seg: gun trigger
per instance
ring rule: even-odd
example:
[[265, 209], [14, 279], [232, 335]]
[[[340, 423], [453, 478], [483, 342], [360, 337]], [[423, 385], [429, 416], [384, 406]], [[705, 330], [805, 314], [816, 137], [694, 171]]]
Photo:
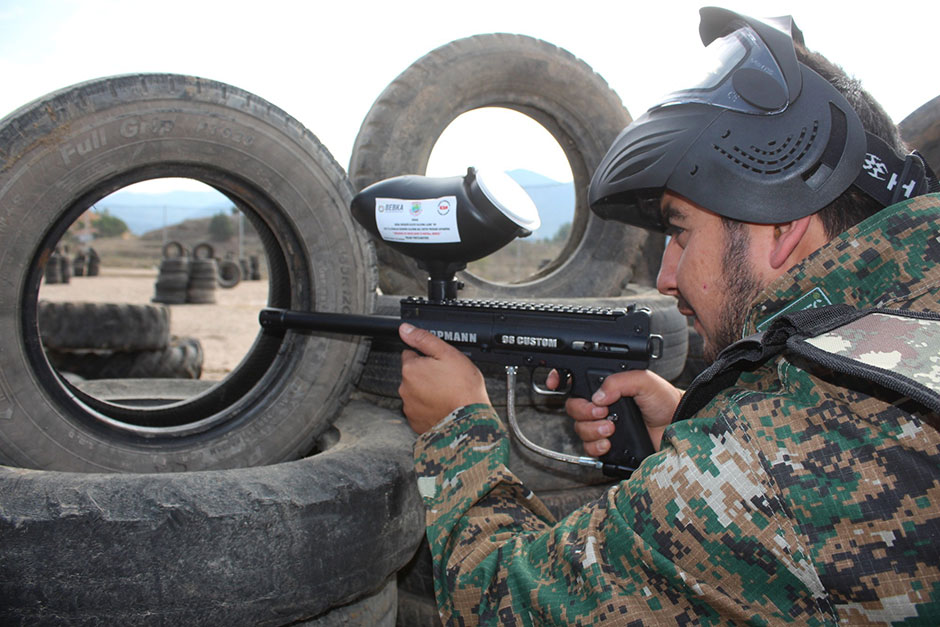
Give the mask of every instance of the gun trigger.
[[538, 395], [547, 396], [565, 396], [570, 393], [572, 386], [572, 381], [569, 370], [557, 370], [564, 386], [554, 390], [548, 388], [535, 382], [534, 373], [532, 374], [531, 383], [532, 390]]

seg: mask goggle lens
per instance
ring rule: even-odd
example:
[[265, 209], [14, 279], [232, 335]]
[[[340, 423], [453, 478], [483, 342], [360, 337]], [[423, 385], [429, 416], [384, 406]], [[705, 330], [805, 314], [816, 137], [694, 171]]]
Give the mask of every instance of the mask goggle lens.
[[744, 26], [727, 35], [716, 39], [705, 48], [705, 54], [700, 58], [702, 65], [698, 66], [691, 87], [672, 92], [650, 110], [673, 105], [696, 103], [709, 105], [744, 113], [767, 114], [783, 111], [789, 102], [789, 94], [783, 74], [772, 54], [751, 26]]

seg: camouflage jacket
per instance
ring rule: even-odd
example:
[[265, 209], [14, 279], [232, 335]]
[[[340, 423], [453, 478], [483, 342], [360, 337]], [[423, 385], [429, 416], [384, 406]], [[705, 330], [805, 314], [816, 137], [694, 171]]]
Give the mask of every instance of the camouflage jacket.
[[[937, 623], [940, 619], [940, 435], [937, 415], [865, 381], [861, 383], [785, 353], [741, 376], [688, 419], [674, 422], [664, 434], [661, 450], [600, 499], [555, 522], [542, 503], [508, 469], [508, 436], [492, 408], [480, 405], [461, 408], [418, 439], [415, 451], [419, 488], [427, 507], [427, 534], [434, 559], [435, 589], [444, 624], [570, 625], [667, 623], [704, 624], [797, 622], [806, 624]], [[940, 313], [940, 197], [925, 196], [890, 207], [827, 244], [770, 286], [755, 302], [743, 335], [760, 330], [781, 313], [828, 303]], [[940, 355], [928, 355], [924, 374], [938, 378]], [[905, 347], [905, 337], [893, 334], [891, 348]]]

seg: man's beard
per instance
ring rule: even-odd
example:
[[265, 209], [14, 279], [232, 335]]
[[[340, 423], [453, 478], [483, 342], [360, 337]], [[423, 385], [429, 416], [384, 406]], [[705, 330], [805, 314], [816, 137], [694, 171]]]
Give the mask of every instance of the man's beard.
[[704, 338], [703, 357], [706, 363], [712, 363], [720, 352], [729, 345], [740, 339], [749, 310], [749, 306], [755, 297], [762, 291], [763, 287], [750, 267], [748, 255], [749, 245], [749, 233], [744, 224], [728, 220], [723, 220], [725, 237], [723, 259], [724, 302], [718, 318], [718, 326], [712, 339]]

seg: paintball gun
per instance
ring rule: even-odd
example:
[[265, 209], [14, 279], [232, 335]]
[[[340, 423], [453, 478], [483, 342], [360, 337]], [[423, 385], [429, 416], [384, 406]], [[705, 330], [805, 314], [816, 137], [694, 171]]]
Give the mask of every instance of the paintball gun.
[[454, 275], [468, 263], [494, 252], [516, 237], [528, 235], [540, 225], [537, 210], [525, 191], [505, 174], [469, 169], [466, 176], [443, 178], [408, 175], [380, 181], [359, 192], [352, 202], [352, 214], [367, 230], [400, 251], [416, 259], [420, 267], [428, 271], [428, 297], [408, 297], [401, 300], [401, 317], [311, 312], [266, 308], [259, 313], [262, 328], [274, 332], [295, 329], [358, 335], [398, 337], [398, 326], [405, 321], [431, 332], [458, 348], [475, 362], [505, 365], [507, 376], [507, 416], [510, 427], [523, 446], [553, 459], [598, 468], [609, 476], [626, 477], [653, 451], [644, 422], [632, 398], [623, 398], [609, 408], [609, 417], [616, 425], [609, 452], [597, 459], [570, 455], [546, 449], [530, 441], [519, 429], [514, 410], [515, 379], [518, 367], [549, 367], [568, 377], [568, 389], [553, 392], [536, 387], [536, 392], [590, 398], [607, 376], [619, 371], [648, 368], [650, 360], [662, 356], [662, 338], [650, 333], [650, 311], [643, 308], [590, 308], [538, 303], [461, 300], [456, 297], [461, 286]]

